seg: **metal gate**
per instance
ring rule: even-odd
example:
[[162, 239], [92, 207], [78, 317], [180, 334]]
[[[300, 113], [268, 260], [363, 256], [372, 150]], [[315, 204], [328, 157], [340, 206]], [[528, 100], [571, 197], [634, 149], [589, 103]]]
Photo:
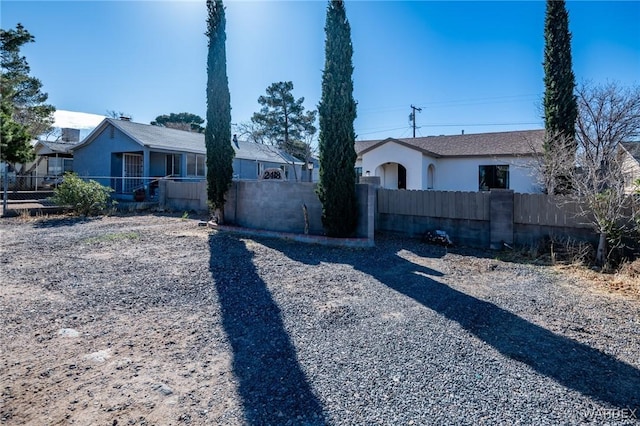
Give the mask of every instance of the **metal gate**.
[[123, 193], [133, 192], [134, 190], [143, 186], [143, 180], [141, 179], [143, 176], [143, 156], [139, 154], [132, 154], [124, 153], [123, 170], [123, 174], [124, 180], [123, 185], [124, 189]]

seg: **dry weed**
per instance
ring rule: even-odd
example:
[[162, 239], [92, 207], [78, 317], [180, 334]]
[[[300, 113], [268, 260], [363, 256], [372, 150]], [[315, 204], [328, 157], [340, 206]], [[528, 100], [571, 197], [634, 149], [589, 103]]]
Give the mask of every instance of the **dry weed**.
[[615, 293], [640, 299], [640, 258], [633, 262], [629, 262], [622, 265], [616, 273], [608, 273], [600, 272], [579, 264], [573, 264], [557, 265], [556, 269], [577, 279], [577, 280], [595, 290], [602, 290], [608, 292]]

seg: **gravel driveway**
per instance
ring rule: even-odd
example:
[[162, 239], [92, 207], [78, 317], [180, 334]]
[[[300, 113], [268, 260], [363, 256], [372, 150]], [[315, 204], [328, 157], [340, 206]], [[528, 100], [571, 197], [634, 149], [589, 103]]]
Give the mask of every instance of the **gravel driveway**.
[[1, 424], [98, 424], [102, 425], [241, 424], [385, 425], [480, 424], [640, 424], [640, 300], [601, 291], [558, 273], [549, 267], [503, 262], [486, 253], [447, 250], [410, 240], [380, 236], [374, 249], [334, 248], [213, 231], [192, 219], [147, 215], [88, 219], [0, 220], [0, 325], [0, 376], [1, 380], [0, 419]]

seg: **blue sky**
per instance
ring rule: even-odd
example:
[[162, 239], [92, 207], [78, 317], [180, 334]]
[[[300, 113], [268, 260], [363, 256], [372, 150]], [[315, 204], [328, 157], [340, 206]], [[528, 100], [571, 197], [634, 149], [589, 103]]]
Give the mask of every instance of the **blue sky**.
[[[412, 136], [409, 118], [411, 104], [423, 108], [417, 116], [418, 136], [542, 128], [540, 105], [543, 91], [544, 1], [446, 1], [346, 1], [354, 49], [354, 96], [359, 105], [355, 128], [359, 140]], [[50, 102], [60, 110], [105, 115], [108, 109], [125, 112], [138, 122], [148, 123], [158, 115], [174, 112], [190, 112], [206, 117], [206, 9], [204, 1], [57, 1], [1, 0], [0, 21], [3, 29], [13, 28], [20, 21], [37, 39], [23, 49], [34, 75], [42, 81]], [[246, 122], [259, 107], [257, 99], [272, 82], [292, 80], [296, 97], [304, 96], [306, 109], [316, 109], [320, 98], [324, 50], [326, 1], [227, 1], [227, 63], [234, 123]], [[574, 68], [577, 81], [617, 81], [624, 85], [640, 84], [640, 1], [568, 1]]]

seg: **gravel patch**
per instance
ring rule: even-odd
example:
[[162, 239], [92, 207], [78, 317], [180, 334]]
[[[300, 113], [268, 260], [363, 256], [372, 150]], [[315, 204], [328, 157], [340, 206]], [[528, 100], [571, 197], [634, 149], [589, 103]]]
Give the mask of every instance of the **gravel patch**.
[[406, 239], [379, 236], [373, 249], [335, 248], [217, 231], [197, 225], [199, 220], [147, 215], [83, 219], [61, 218], [28, 222], [17, 218], [0, 220], [0, 325], [0, 369], [1, 373], [0, 420], [3, 424], [270, 424], [279, 425], [446, 424], [511, 424], [534, 425], [579, 424], [640, 424], [640, 301], [622, 295], [607, 293], [541, 266], [499, 261], [489, 252], [441, 248]]

